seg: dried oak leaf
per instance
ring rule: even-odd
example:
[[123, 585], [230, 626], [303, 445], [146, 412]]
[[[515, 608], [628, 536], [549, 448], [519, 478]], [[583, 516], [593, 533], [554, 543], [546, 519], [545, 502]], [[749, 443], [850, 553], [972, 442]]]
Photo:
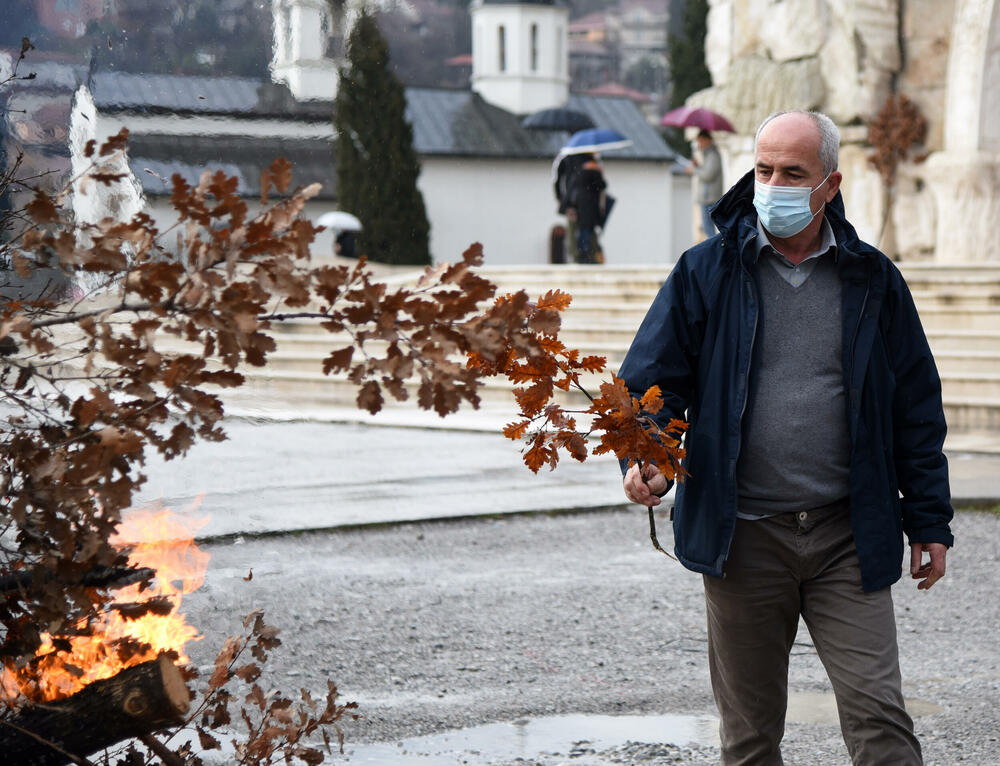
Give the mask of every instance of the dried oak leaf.
[[100, 157], [107, 156], [112, 154], [117, 151], [126, 149], [129, 135], [129, 130], [123, 127], [117, 134], [108, 138], [101, 146], [99, 152]]
[[278, 192], [282, 194], [286, 193], [291, 183], [291, 177], [292, 165], [285, 157], [279, 157], [272, 162], [268, 169], [271, 178]]
[[357, 404], [360, 409], [364, 409], [368, 411], [373, 415], [380, 411], [384, 403], [379, 384], [374, 381], [367, 381], [360, 388], [357, 398]]
[[231, 636], [226, 641], [216, 658], [212, 675], [209, 681], [208, 689], [214, 690], [223, 686], [228, 680], [230, 676], [229, 665], [236, 657], [240, 649], [240, 643], [238, 639]]
[[200, 746], [205, 750], [221, 749], [221, 744], [219, 740], [207, 732], [200, 726], [196, 728], [198, 734]]
[[52, 198], [43, 191], [37, 189], [34, 199], [25, 205], [25, 211], [32, 220], [37, 223], [53, 223], [59, 220], [58, 210]]

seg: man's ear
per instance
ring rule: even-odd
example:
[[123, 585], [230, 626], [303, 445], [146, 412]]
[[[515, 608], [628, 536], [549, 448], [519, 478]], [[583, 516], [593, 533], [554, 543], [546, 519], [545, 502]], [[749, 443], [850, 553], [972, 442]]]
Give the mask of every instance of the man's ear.
[[842, 174], [838, 171], [833, 171], [830, 176], [826, 184], [827, 188], [825, 195], [825, 199], [826, 203], [831, 202], [839, 190], [842, 179]]

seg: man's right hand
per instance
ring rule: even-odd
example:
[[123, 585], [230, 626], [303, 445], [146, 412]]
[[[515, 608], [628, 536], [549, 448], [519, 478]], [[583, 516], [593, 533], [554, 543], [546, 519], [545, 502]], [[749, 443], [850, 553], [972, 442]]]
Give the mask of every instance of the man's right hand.
[[624, 478], [624, 490], [627, 498], [631, 501], [647, 507], [659, 505], [661, 501], [660, 496], [667, 492], [667, 481], [654, 464], [648, 463], [643, 466], [641, 474], [638, 465], [634, 465], [629, 468]]

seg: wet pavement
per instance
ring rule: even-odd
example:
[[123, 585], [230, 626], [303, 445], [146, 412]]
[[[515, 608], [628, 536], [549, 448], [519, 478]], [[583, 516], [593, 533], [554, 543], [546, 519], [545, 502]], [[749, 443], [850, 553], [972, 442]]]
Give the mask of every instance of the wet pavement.
[[[224, 636], [238, 632], [241, 615], [260, 607], [282, 631], [283, 645], [266, 665], [263, 687], [320, 695], [328, 678], [338, 684], [343, 700], [357, 701], [362, 719], [344, 724], [348, 762], [379, 766], [467, 765], [502, 766], [717, 764], [719, 754], [712, 735], [716, 717], [708, 679], [704, 606], [701, 579], [650, 548], [644, 511], [611, 509], [585, 512], [468, 518], [447, 523], [419, 522], [270, 537], [223, 539], [203, 546], [212, 555], [204, 588], [185, 598], [183, 611], [210, 639], [191, 645], [192, 660], [207, 673]], [[954, 520], [958, 544], [949, 558], [949, 574], [929, 592], [919, 592], [907, 577], [894, 588], [905, 694], [930, 766], [1000, 766], [1000, 651], [996, 639], [1000, 602], [995, 596], [1000, 515], [965, 511]], [[785, 763], [791, 766], [847, 766], [828, 680], [807, 631], [801, 627], [792, 653]], [[664, 523], [660, 541], [669, 543], [669, 527]]]
[[[208, 517], [203, 548], [212, 555], [205, 586], [183, 602], [190, 621], [210, 637], [191, 647], [193, 661], [207, 671], [224, 637], [239, 631], [240, 616], [258, 607], [283, 631], [284, 645], [267, 665], [266, 686], [321, 693], [328, 678], [338, 683], [343, 699], [357, 701], [364, 718], [345, 724], [346, 754], [333, 760], [374, 766], [509, 766], [717, 764], [716, 716], [708, 681], [701, 579], [650, 548], [645, 510], [622, 502], [619, 474], [612, 459], [566, 460], [554, 471], [533, 475], [520, 463], [519, 446], [497, 434], [311, 422], [233, 420], [228, 443], [199, 445], [185, 460], [171, 464], [151, 462], [144, 497], [182, 511], [201, 499], [191, 515]], [[954, 521], [958, 544], [949, 558], [949, 575], [929, 593], [918, 593], [906, 578], [894, 589], [906, 696], [931, 766], [1000, 766], [1000, 655], [995, 636], [1000, 610], [995, 591], [1000, 515], [963, 511]], [[786, 761], [790, 766], [844, 766], [847, 762], [828, 682], [806, 631], [801, 627], [792, 658]], [[955, 504], [1000, 505], [1000, 455], [952, 454]], [[670, 549], [669, 521], [659, 515], [660, 540]]]
[[[149, 479], [139, 498], [141, 503], [161, 503], [175, 510], [192, 509], [192, 514], [210, 518], [200, 535], [207, 537], [316, 530], [355, 525], [541, 511], [577, 510], [618, 505], [627, 508], [615, 459], [607, 456], [592, 456], [583, 464], [564, 456], [556, 470], [532, 474], [521, 462], [520, 445], [497, 433], [302, 421], [256, 421], [237, 419], [227, 423], [228, 442], [199, 444], [183, 460], [166, 463], [152, 458], [146, 469]], [[1000, 454], [964, 453], [949, 455], [955, 506], [1000, 507]]]

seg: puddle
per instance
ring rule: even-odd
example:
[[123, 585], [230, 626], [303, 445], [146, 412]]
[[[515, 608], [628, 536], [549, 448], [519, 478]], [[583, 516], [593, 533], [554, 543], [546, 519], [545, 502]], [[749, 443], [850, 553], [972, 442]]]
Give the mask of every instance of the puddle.
[[[787, 721], [794, 723], [814, 723], [840, 725], [835, 698], [832, 692], [820, 693], [790, 692], [788, 703]], [[914, 718], [941, 712], [942, 708], [934, 703], [915, 698], [905, 698], [906, 711]]]
[[528, 759], [558, 754], [568, 757], [576, 753], [599, 751], [622, 746], [627, 742], [668, 743], [677, 746], [718, 745], [718, 721], [714, 718], [677, 715], [637, 716], [568, 715], [533, 719], [523, 719], [510, 723], [497, 723], [403, 740], [393, 744], [345, 745], [344, 762], [368, 766], [451, 766], [521, 758]]

